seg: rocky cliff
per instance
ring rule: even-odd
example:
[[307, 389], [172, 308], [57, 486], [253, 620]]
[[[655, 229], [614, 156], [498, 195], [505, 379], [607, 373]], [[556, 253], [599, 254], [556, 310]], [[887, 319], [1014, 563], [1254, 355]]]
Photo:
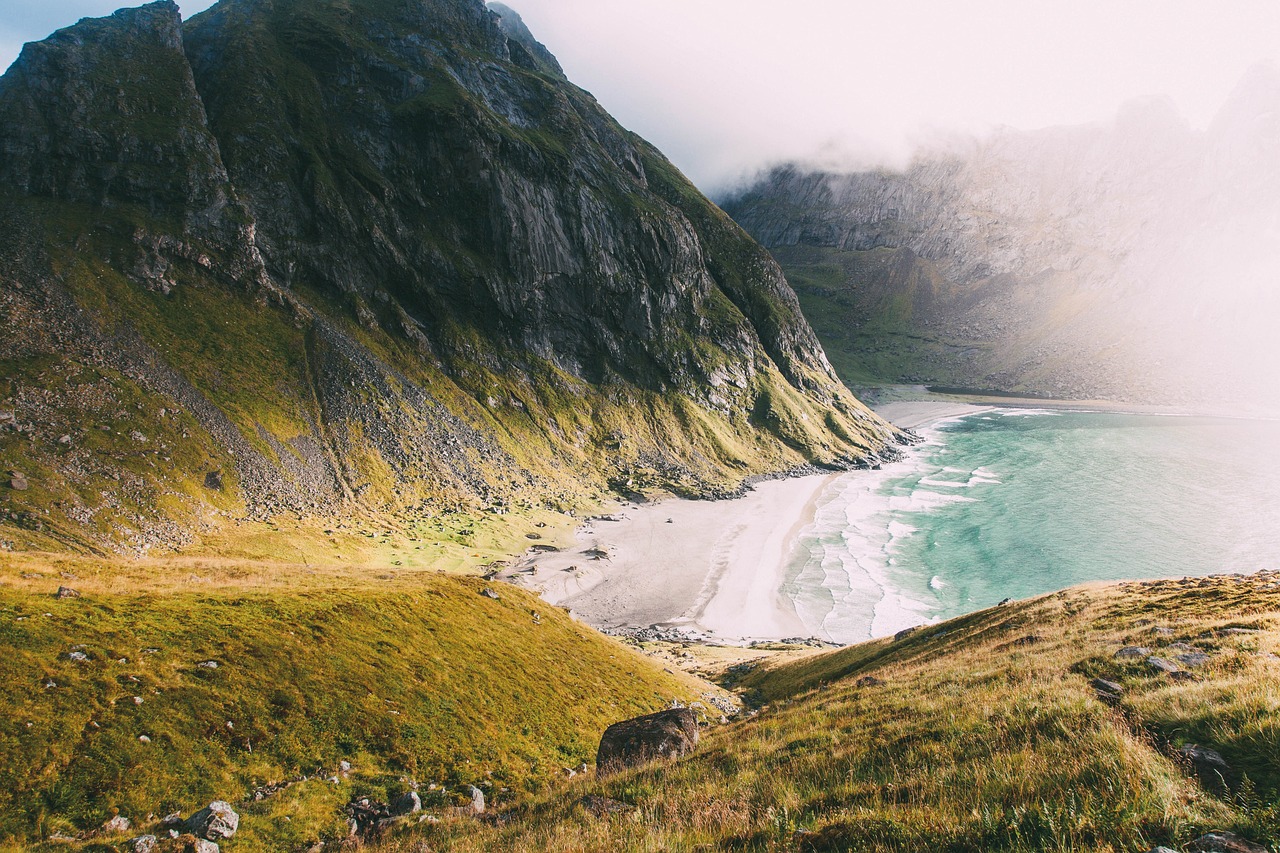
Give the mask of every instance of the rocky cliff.
[[168, 0], [79, 23], [27, 48], [0, 82], [0, 219], [10, 239], [0, 249], [0, 467], [25, 475], [6, 494], [0, 536], [9, 548], [146, 548], [182, 542], [238, 519], [291, 515], [323, 519], [354, 511], [399, 516], [544, 505], [566, 508], [604, 488], [724, 494], [749, 477], [811, 466], [843, 467], [873, 461], [896, 437], [842, 388], [776, 263], [653, 148], [618, 125], [587, 93], [575, 87], [511, 9], [470, 0], [225, 0], [184, 24]]
[[1162, 99], [1130, 103], [1112, 122], [1031, 132], [1002, 131], [987, 139], [959, 141], [920, 153], [906, 170], [832, 174], [791, 166], [778, 168], [725, 204], [727, 210], [778, 257], [815, 317], [835, 312], [843, 321], [818, 328], [834, 361], [853, 376], [867, 380], [925, 381], [1071, 397], [1099, 397], [1194, 404], [1268, 396], [1276, 355], [1262, 326], [1280, 316], [1272, 283], [1280, 264], [1276, 194], [1280, 157], [1280, 74], [1262, 67], [1249, 75], [1209, 129], [1197, 132]]

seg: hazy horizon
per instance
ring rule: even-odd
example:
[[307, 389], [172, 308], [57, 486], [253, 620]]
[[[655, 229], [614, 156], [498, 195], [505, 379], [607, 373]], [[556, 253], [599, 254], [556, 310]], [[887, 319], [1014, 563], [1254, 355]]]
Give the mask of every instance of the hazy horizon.
[[[718, 192], [769, 164], [786, 160], [846, 160], [863, 166], [902, 163], [921, 141], [949, 133], [981, 133], [1003, 126], [1024, 129], [1107, 120], [1127, 101], [1149, 95], [1166, 95], [1193, 126], [1204, 126], [1249, 67], [1261, 62], [1280, 63], [1280, 5], [1255, 0], [1213, 5], [1142, 0], [1119, 7], [1102, 1], [1028, 4], [1014, 0], [984, 0], [960, 10], [915, 0], [896, 4], [810, 2], [797, 13], [780, 16], [770, 3], [709, 0], [696, 4], [657, 0], [641, 5], [570, 0], [514, 0], [510, 4], [561, 62], [571, 81], [593, 93], [624, 125], [653, 142], [706, 192]], [[7, 68], [25, 41], [39, 40], [83, 17], [109, 14], [122, 4], [108, 0], [68, 0], [53, 7], [0, 0], [0, 66]], [[193, 0], [179, 4], [187, 18], [212, 5], [212, 0]]]

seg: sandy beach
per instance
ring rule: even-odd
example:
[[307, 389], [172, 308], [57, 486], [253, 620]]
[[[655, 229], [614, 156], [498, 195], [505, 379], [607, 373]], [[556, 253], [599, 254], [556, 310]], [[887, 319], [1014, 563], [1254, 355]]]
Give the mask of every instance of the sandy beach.
[[[781, 590], [792, 548], [813, 519], [819, 497], [836, 477], [859, 476], [856, 472], [762, 482], [742, 498], [720, 501], [672, 499], [652, 504], [623, 504], [608, 514], [590, 519], [577, 532], [575, 546], [564, 550], [532, 553], [502, 578], [535, 589], [550, 603], [568, 607], [578, 618], [600, 629], [658, 626], [726, 642], [804, 637], [810, 634]], [[876, 411], [900, 427], [915, 428], [942, 419], [983, 411], [991, 407], [949, 402], [891, 402]], [[880, 479], [867, 471], [868, 489]]]

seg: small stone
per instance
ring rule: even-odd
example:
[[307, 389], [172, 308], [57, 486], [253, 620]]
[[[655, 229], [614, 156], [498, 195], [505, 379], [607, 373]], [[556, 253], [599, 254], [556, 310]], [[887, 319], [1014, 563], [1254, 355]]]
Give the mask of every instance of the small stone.
[[1229, 770], [1228, 764], [1217, 751], [1194, 744], [1184, 745], [1178, 753], [1197, 767], [1221, 771]]
[[1151, 849], [1148, 853], [1180, 853], [1180, 852], [1164, 846], [1158, 846]]
[[351, 763], [345, 760], [341, 760], [339, 764], [339, 768], [340, 772], [344, 773], [348, 773], [352, 768]]
[[919, 628], [915, 627], [912, 627], [901, 630], [894, 634], [893, 641], [899, 641], [904, 639], [914, 633]]
[[197, 663], [197, 667], [201, 668], [214, 670], [219, 668], [219, 663], [214, 660], [205, 660]]
[[475, 815], [479, 815], [484, 813], [486, 806], [484, 794], [480, 789], [474, 786], [469, 786], [469, 791], [471, 798], [471, 802], [469, 808], [471, 813]]
[[29, 483], [26, 478], [19, 475], [15, 475], [10, 480], [10, 488], [16, 491], [24, 491], [29, 489]]
[[145, 734], [143, 735], [139, 735], [138, 740], [143, 743], [146, 744], [151, 742], [151, 738]]
[[1146, 661], [1151, 668], [1166, 674], [1172, 674], [1180, 671], [1179, 667], [1175, 664], [1163, 658], [1156, 656], [1149, 656]]
[[67, 658], [72, 661], [79, 663], [88, 662], [90, 659], [86, 653], [82, 651], [73, 651], [68, 653]]
[[77, 590], [64, 586], [60, 586], [56, 593], [56, 598], [61, 599], [77, 598], [81, 595]]
[[858, 679], [855, 683], [857, 687], [872, 687], [881, 686], [885, 684], [883, 680], [871, 675], [867, 675]]
[[1100, 678], [1093, 678], [1090, 683], [1093, 688], [1100, 693], [1110, 694], [1117, 698], [1123, 695], [1125, 691], [1121, 685], [1115, 682]]
[[215, 843], [209, 840], [196, 837], [188, 842], [183, 846], [183, 853], [219, 853], [219, 846]]
[[1187, 845], [1186, 850], [1190, 853], [1269, 853], [1267, 848], [1229, 832], [1221, 831], [1215, 831], [1203, 835]]
[[1013, 641], [1013, 645], [1023, 647], [1033, 645], [1042, 641], [1043, 638], [1039, 635], [1031, 634], [1019, 638]]
[[177, 827], [183, 823], [181, 812], [173, 812], [163, 817], [159, 823], [162, 828], [170, 828]]
[[219, 470], [207, 472], [204, 481], [204, 487], [209, 490], [220, 491], [224, 488], [222, 472]]
[[116, 815], [104, 823], [102, 829], [108, 832], [125, 832], [129, 830], [131, 826], [130, 820], [126, 817], [122, 815]]
[[494, 600], [500, 600], [499, 595], [490, 588], [487, 587], [481, 590], [480, 595]]
[[1122, 648], [1115, 653], [1115, 657], [1123, 659], [1130, 659], [1145, 658], [1151, 655], [1152, 652], [1150, 648], [1135, 646], [1127, 646]]
[[148, 834], [131, 839], [127, 842], [129, 853], [154, 853], [158, 847], [158, 836]]
[[194, 814], [185, 822], [185, 828], [196, 837], [214, 841], [233, 837], [238, 829], [239, 817], [227, 801], [214, 801]]
[[422, 810], [422, 805], [419, 795], [413, 791], [409, 791], [404, 794], [392, 802], [390, 807], [392, 815], [405, 815], [418, 812]]
[[1202, 666], [1211, 659], [1209, 655], [1202, 652], [1194, 652], [1190, 653], [1177, 655], [1177, 660], [1188, 666], [1195, 667]]
[[132, 699], [133, 703], [138, 706], [142, 705], [145, 702], [141, 696], [133, 696]]

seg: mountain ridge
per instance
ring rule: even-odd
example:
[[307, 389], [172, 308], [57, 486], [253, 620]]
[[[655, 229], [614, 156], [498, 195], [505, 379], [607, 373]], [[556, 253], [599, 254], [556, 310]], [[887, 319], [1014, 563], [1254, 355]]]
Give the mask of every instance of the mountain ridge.
[[[284, 513], [331, 517], [344, 505], [394, 517], [552, 502], [567, 508], [597, 499], [604, 489], [725, 495], [753, 476], [873, 463], [900, 438], [841, 387], [776, 264], [649, 145], [616, 125], [588, 94], [572, 86], [514, 13], [499, 15], [473, 0], [322, 2], [225, 0], [182, 24], [175, 4], [164, 1], [85, 21], [25, 48], [0, 85], [0, 206], [15, 232], [29, 235], [4, 264], [4, 358], [12, 367], [4, 409], [21, 439], [0, 444], [4, 467], [33, 475], [34, 492], [7, 495], [21, 521], [2, 538], [19, 548], [179, 546], [238, 517], [265, 519]], [[101, 386], [100, 406], [36, 403], [50, 375], [79, 376], [87, 369]], [[133, 399], [152, 429], [119, 429], [104, 416], [111, 396]]]

